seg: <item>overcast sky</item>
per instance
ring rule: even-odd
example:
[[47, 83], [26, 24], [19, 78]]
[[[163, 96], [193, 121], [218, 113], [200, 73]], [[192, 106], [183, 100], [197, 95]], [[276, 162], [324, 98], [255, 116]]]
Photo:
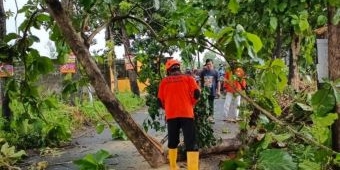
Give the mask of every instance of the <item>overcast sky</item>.
[[[9, 33], [13, 32], [18, 33], [17, 31], [17, 27], [19, 27], [21, 23], [25, 18], [23, 14], [19, 14], [15, 19], [17, 9], [16, 7], [15, 0], [6, 0], [4, 1], [4, 5], [5, 11], [11, 10], [10, 11], [14, 12], [14, 13], [13, 17], [10, 17], [6, 22], [7, 33]], [[48, 32], [42, 29], [43, 30], [37, 30], [33, 28], [32, 30], [31, 30], [33, 34], [39, 37], [40, 41], [40, 43], [34, 43], [32, 47], [40, 51], [40, 55], [49, 57], [49, 49], [47, 45], [49, 41], [49, 37]], [[104, 49], [105, 47], [105, 31], [100, 32], [102, 33], [97, 34], [95, 38], [97, 43], [98, 44], [92, 45], [91, 44], [90, 51]], [[123, 54], [124, 51], [122, 47], [116, 47], [115, 51], [118, 58], [122, 58]], [[20, 8], [28, 1], [26, 0], [17, 0], [18, 9], [22, 9]]]

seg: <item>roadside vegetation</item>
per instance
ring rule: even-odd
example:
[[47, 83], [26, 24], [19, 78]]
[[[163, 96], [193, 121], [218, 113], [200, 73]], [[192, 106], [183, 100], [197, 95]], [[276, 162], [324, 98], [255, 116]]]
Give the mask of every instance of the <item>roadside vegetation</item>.
[[[289, 170], [330, 169], [340, 169], [340, 64], [339, 60], [340, 0], [285, 0], [281, 1], [269, 0], [220, 0], [216, 1], [200, 0], [149, 1], [105, 0], [82, 0], [78, 1], [64, 0], [32, 0], [15, 12], [25, 14], [25, 21], [18, 26], [17, 32], [7, 33], [3, 31], [0, 35], [0, 60], [5, 63], [22, 65], [26, 71], [19, 77], [7, 77], [3, 79], [3, 116], [0, 121], [1, 153], [0, 167], [11, 168], [23, 154], [22, 150], [36, 147], [61, 145], [69, 140], [76, 125], [93, 124], [100, 133], [106, 126], [121, 138], [129, 138], [152, 168], [156, 168], [167, 162], [159, 143], [145, 133], [131, 117], [127, 111], [143, 105], [144, 101], [131, 102], [140, 95], [136, 81], [148, 82], [145, 104], [148, 108], [149, 117], [144, 124], [144, 129], [165, 130], [159, 120], [162, 115], [157, 105], [157, 91], [159, 82], [165, 75], [163, 66], [169, 55], [180, 52], [183, 65], [191, 68], [200, 67], [202, 53], [209, 51], [212, 58], [223, 57], [229, 66], [233, 62], [240, 63], [247, 73], [248, 89], [240, 94], [246, 101], [242, 107], [245, 122], [241, 122], [242, 133], [241, 137], [242, 143], [236, 158], [226, 158], [221, 165], [221, 169], [253, 169], [268, 170], [285, 169]], [[36, 83], [41, 76], [54, 71], [54, 64], [65, 64], [70, 51], [75, 54], [78, 68], [84, 81], [76, 82], [71, 75], [65, 88], [71, 94], [78, 90], [82, 83], [91, 84], [97, 93], [98, 100], [91, 103], [72, 100], [72, 107], [66, 102], [69, 98], [53, 96], [41, 96]], [[99, 68], [99, 64], [111, 71], [109, 75], [115, 75], [116, 44], [124, 47], [127, 66], [132, 66], [132, 60], [141, 62], [140, 70], [130, 67], [126, 70], [134, 95], [122, 96], [112, 94], [107, 82]], [[50, 41], [55, 45], [54, 54], [56, 61], [42, 55], [31, 46], [40, 40], [38, 35], [32, 34], [32, 28], [48, 30]], [[201, 138], [200, 147], [207, 147], [220, 144], [214, 139], [207, 120], [201, 119], [199, 123], [205, 126], [198, 131]], [[316, 43], [319, 38], [328, 40], [328, 49], [321, 52], [327, 54], [328, 65], [319, 67]], [[90, 53], [90, 46], [95, 44], [94, 36], [105, 29], [106, 48]], [[103, 167], [102, 160], [108, 156], [104, 150], [97, 154], [101, 159], [94, 159], [89, 155], [84, 163], [95, 161], [98, 166]], [[207, 114], [203, 94], [201, 103], [195, 108], [197, 113]], [[3, 13], [0, 28], [5, 28], [6, 17], [14, 17], [12, 12]], [[325, 69], [326, 76], [318, 77], [320, 69]], [[109, 124], [114, 120], [117, 122], [121, 130]]]
[[[97, 128], [97, 132], [99, 133], [106, 128], [110, 127], [113, 139], [121, 138], [122, 139], [126, 139], [126, 137], [119, 127], [115, 125], [113, 120], [102, 103], [97, 100], [91, 101], [78, 101], [76, 105], [72, 106], [60, 100], [60, 96], [50, 96], [48, 98], [50, 105], [42, 107], [41, 106], [40, 115], [36, 116], [24, 108], [23, 104], [15, 100], [12, 100], [11, 106], [13, 113], [12, 120], [9, 125], [5, 125], [8, 123], [5, 119], [0, 119], [0, 146], [1, 150], [0, 157], [0, 167], [5, 168], [5, 169], [14, 166], [13, 164], [22, 159], [25, 154], [25, 150], [34, 148], [55, 147], [61, 146], [70, 141], [73, 133], [80, 129], [83, 129], [89, 126], [93, 126]], [[125, 108], [131, 113], [145, 106], [144, 98], [136, 97], [130, 92], [117, 93], [117, 97]]]

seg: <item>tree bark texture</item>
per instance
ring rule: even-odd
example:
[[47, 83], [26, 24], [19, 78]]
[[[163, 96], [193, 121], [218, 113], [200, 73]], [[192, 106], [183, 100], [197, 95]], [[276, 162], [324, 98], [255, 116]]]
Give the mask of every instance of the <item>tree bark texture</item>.
[[[116, 61], [116, 57], [114, 48], [114, 44], [109, 50], [111, 51], [108, 54], [108, 61], [109, 73], [108, 78], [109, 86], [112, 92], [118, 92], [118, 81], [117, 76]], [[107, 26], [105, 33], [105, 40], [108, 41], [112, 40], [113, 42], [114, 37], [112, 32], [112, 28], [111, 26]]]
[[[329, 70], [329, 74], [330, 80], [334, 81], [340, 78], [340, 25], [335, 25], [331, 22], [333, 17], [334, 17], [336, 9], [335, 7], [328, 7], [328, 18], [329, 22], [328, 27], [328, 56]], [[333, 150], [340, 152], [340, 103], [338, 100], [337, 102], [335, 112], [338, 113], [338, 118], [335, 122], [332, 127], [332, 138]]]
[[[242, 143], [239, 139], [235, 138], [231, 138], [233, 139], [225, 139], [220, 143], [217, 144], [217, 145], [209, 147], [210, 148], [203, 148], [199, 149], [199, 153], [200, 157], [203, 157], [214, 154], [220, 154], [237, 151], [239, 150], [242, 144]], [[186, 156], [182, 154], [178, 154], [177, 160], [180, 161], [184, 161], [186, 160]]]
[[298, 63], [298, 59], [300, 51], [300, 49], [301, 37], [295, 34], [294, 34], [292, 38], [291, 47], [292, 55], [291, 53], [289, 64], [289, 83], [293, 88], [294, 89], [298, 91], [299, 89], [299, 74]]
[[87, 74], [92, 85], [96, 91], [97, 96], [101, 100], [108, 110], [113, 117], [140, 153], [152, 167], [158, 167], [166, 162], [163, 150], [157, 142], [153, 141], [135, 122], [127, 111], [123, 107], [116, 98], [111, 91], [105, 80], [98, 67], [91, 57], [90, 53], [80, 36], [71, 25], [70, 18], [66, 14], [59, 1], [60, 0], [44, 0], [47, 4], [49, 12], [57, 23], [67, 42], [75, 54], [77, 59], [84, 68]]
[[4, 39], [4, 38], [6, 34], [6, 18], [3, 2], [3, 0], [0, 0], [0, 38], [1, 40]]
[[[131, 69], [127, 70], [128, 74], [129, 81], [130, 85], [130, 88], [134, 95], [140, 96], [140, 91], [137, 82], [137, 71], [135, 61], [131, 61], [133, 60], [130, 58], [128, 58], [130, 63], [132, 64], [134, 69]], [[123, 24], [123, 21], [121, 21], [119, 22], [120, 26], [122, 35], [122, 40], [124, 45], [125, 53], [125, 57], [129, 57], [129, 56], [131, 53], [130, 47], [130, 42], [128, 36], [126, 32], [126, 30]]]
[[[0, 84], [1, 91], [0, 89], [1, 96], [2, 112], [3, 117], [8, 120], [9, 120], [12, 114], [11, 110], [9, 106], [10, 100], [8, 93], [5, 91], [7, 82], [8, 82], [8, 78], [1, 78], [0, 82], [1, 86]], [[2, 40], [5, 38], [6, 34], [6, 17], [3, 2], [3, 0], [0, 0], [0, 40]], [[10, 58], [9, 61], [11, 60]], [[8, 57], [10, 57], [9, 55]]]

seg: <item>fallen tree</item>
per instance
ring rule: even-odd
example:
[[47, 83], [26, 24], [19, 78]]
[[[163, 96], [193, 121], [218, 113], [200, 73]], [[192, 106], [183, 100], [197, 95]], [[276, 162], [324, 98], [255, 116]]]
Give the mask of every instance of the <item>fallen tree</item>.
[[107, 84], [97, 65], [93, 60], [90, 53], [88, 48], [81, 37], [75, 30], [71, 24], [71, 21], [69, 17], [58, 0], [45, 0], [48, 7], [48, 11], [53, 17], [62, 33], [67, 43], [70, 47], [76, 56], [77, 60], [81, 65], [84, 69], [89, 78], [91, 84], [94, 88], [98, 97], [106, 107], [109, 112], [125, 133], [130, 140], [134, 145], [142, 156], [144, 157], [151, 167], [158, 167], [166, 162], [163, 150], [160, 146], [160, 144], [147, 135], [140, 127], [131, 117], [129, 113], [126, 111], [113, 94]]

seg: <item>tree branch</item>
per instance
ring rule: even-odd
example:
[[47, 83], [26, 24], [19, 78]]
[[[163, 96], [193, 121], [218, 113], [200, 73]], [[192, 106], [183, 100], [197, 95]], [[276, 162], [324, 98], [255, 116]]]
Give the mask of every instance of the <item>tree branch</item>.
[[332, 150], [332, 149], [317, 142], [312, 138], [307, 137], [300, 133], [292, 127], [291, 126], [286, 124], [274, 116], [273, 115], [273, 114], [265, 109], [259, 105], [245, 94], [240, 91], [237, 91], [235, 87], [232, 82], [233, 81], [227, 80], [225, 82], [231, 85], [231, 86], [236, 92], [237, 93], [249, 103], [254, 106], [254, 107], [260, 111], [271, 120], [280, 126], [287, 129], [290, 132], [296, 135], [296, 137], [301, 139], [307, 143], [311, 144], [335, 155], [339, 153], [337, 152]]

